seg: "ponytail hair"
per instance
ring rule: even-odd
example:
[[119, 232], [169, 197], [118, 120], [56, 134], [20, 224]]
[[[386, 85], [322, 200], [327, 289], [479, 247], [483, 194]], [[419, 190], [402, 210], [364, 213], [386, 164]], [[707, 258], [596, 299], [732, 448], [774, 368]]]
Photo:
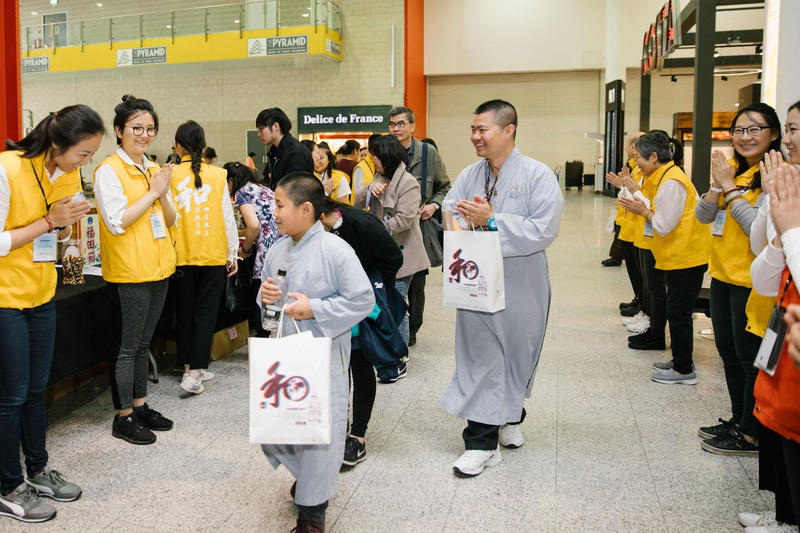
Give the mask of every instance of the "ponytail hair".
[[[115, 117], [113, 123], [115, 130], [123, 131], [127, 122], [133, 116], [137, 116], [147, 112], [153, 117], [154, 125], [158, 130], [159, 126], [159, 118], [152, 105], [148, 100], [137, 98], [131, 94], [127, 94], [122, 97], [122, 102], [115, 107]], [[121, 139], [119, 135], [115, 135], [117, 145], [121, 145]]]
[[180, 145], [191, 155], [191, 168], [195, 177], [195, 189], [199, 189], [203, 184], [200, 175], [200, 171], [204, 149], [206, 148], [206, 142], [203, 128], [196, 121], [190, 120], [178, 127], [175, 136], [175, 143]]
[[60, 155], [85, 139], [106, 133], [102, 119], [98, 113], [86, 105], [73, 105], [52, 113], [42, 120], [29, 134], [19, 141], [6, 140], [6, 150], [22, 150], [24, 158], [32, 158], [45, 153], [52, 148], [55, 155]]

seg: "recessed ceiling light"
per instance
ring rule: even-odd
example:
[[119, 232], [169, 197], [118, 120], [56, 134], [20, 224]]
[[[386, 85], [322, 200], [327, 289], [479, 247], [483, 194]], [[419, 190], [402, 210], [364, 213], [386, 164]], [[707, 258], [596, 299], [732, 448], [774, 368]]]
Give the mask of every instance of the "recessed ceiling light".
[[100, 3], [95, 4], [98, 6], [96, 7], [103, 7], [103, 5], [104, 4]]
[[172, 27], [171, 25], [167, 25], [166, 27], [167, 29], [171, 29]]
[[240, 22], [240, 20], [236, 19], [233, 21], [235, 24], [239, 24]]
[[304, 13], [303, 12], [302, 17], [307, 17], [305, 18], [309, 17], [309, 14], [308, 13]]
[[33, 11], [35, 12], [31, 12], [31, 15], [37, 15], [40, 13]]

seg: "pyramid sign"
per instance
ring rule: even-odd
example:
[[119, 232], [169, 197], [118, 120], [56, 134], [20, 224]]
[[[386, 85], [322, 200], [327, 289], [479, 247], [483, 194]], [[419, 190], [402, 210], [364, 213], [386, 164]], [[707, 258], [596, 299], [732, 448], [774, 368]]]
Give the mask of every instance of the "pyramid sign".
[[132, 57], [130, 49], [117, 50], [117, 66], [129, 66], [133, 64]]
[[266, 38], [255, 38], [253, 39], [248, 39], [248, 57], [258, 57], [267, 55], [266, 46]]

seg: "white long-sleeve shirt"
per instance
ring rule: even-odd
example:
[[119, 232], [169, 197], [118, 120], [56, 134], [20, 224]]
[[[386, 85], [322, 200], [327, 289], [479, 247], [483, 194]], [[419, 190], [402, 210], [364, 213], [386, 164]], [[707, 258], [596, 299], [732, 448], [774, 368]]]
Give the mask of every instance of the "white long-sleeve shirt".
[[677, 226], [682, 218], [687, 196], [687, 190], [679, 180], [668, 179], [659, 188], [655, 198], [658, 207], [651, 220], [654, 231], [663, 237], [672, 232]]
[[770, 242], [759, 254], [751, 265], [751, 278], [755, 291], [764, 296], [776, 296], [780, 288], [780, 282], [784, 268], [788, 265], [793, 278], [797, 279], [800, 274], [800, 228], [793, 228], [782, 234], [781, 239], [782, 249], [776, 247]]

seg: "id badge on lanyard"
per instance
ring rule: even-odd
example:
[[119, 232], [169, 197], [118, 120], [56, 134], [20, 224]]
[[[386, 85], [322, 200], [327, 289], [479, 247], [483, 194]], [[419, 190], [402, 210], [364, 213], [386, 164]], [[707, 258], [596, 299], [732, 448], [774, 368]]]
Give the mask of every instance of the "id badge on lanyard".
[[777, 303], [773, 309], [769, 322], [760, 347], [753, 365], [762, 370], [772, 377], [774, 375], [783, 346], [788, 328], [788, 326], [784, 320], [785, 309]]
[[155, 239], [162, 239], [166, 238], [166, 231], [164, 222], [159, 213], [155, 213], [150, 215], [151, 226], [153, 234]]
[[717, 211], [714, 224], [712, 231], [712, 236], [723, 236], [723, 230], [727, 215], [727, 211], [723, 209]]
[[56, 262], [57, 258], [57, 235], [54, 233], [45, 233], [33, 240], [33, 260], [36, 263], [51, 262]]
[[652, 238], [654, 234], [653, 231], [652, 221], [645, 221], [644, 228], [644, 236]]

